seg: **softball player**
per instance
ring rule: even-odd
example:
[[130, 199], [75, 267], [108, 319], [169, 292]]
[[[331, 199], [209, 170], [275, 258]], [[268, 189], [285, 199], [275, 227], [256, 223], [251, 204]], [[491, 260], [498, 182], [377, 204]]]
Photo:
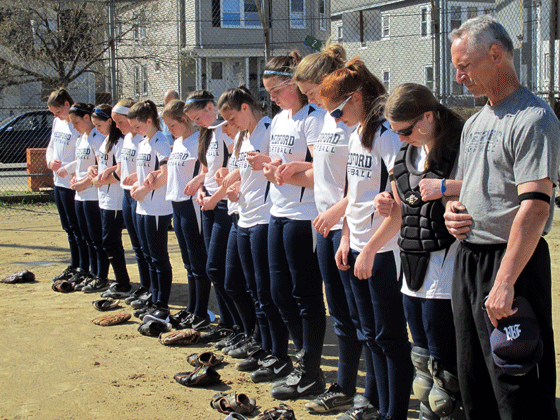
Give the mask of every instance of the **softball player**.
[[90, 166], [90, 174], [92, 178], [93, 185], [98, 188], [99, 205], [101, 213], [103, 246], [111, 264], [116, 280], [116, 284], [112, 285], [109, 291], [102, 293], [104, 297], [122, 298], [129, 297], [131, 290], [130, 280], [127, 269], [124, 250], [122, 242], [122, 231], [124, 224], [122, 210], [122, 205], [124, 193], [119, 183], [120, 179], [116, 172], [118, 162], [122, 150], [123, 138], [122, 132], [117, 127], [111, 116], [111, 105], [102, 104], [95, 107], [92, 114], [92, 121], [96, 128], [101, 134], [106, 136], [97, 154], [98, 167]]
[[137, 178], [131, 190], [131, 197], [137, 201], [137, 223], [141, 247], [149, 267], [151, 300], [148, 300], [145, 308], [134, 313], [144, 320], [152, 319], [165, 322], [169, 322], [169, 313], [168, 304], [171, 291], [172, 277], [172, 268], [169, 260], [168, 249], [168, 229], [171, 221], [172, 213], [171, 203], [166, 200], [167, 168], [167, 163], [171, 152], [169, 143], [159, 128], [159, 119], [156, 105], [150, 100], [135, 103], [131, 108], [127, 116], [136, 132], [144, 137], [138, 148], [136, 163]]
[[69, 280], [74, 276], [85, 275], [89, 268], [88, 250], [80, 232], [77, 217], [75, 211], [75, 192], [70, 186], [70, 177], [62, 177], [57, 174], [58, 170], [75, 159], [75, 152], [76, 142], [80, 135], [73, 127], [70, 121], [68, 112], [74, 101], [66, 89], [59, 89], [51, 93], [47, 101], [48, 109], [54, 116], [52, 131], [46, 154], [47, 166], [53, 171], [54, 183], [54, 196], [62, 227], [67, 234], [70, 250], [70, 264], [61, 274], [54, 277], [52, 281], [61, 280]]

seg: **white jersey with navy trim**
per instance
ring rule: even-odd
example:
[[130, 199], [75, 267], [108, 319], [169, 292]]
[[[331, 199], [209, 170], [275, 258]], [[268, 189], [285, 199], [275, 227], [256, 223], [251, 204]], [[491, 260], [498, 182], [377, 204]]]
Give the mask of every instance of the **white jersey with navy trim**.
[[220, 187], [215, 180], [214, 177], [218, 169], [227, 166], [229, 153], [227, 148], [234, 143], [234, 140], [232, 139], [224, 133], [221, 126], [213, 129], [212, 137], [207, 150], [206, 156], [208, 172], [206, 174], [204, 182], [204, 186], [209, 195], [213, 195]]
[[[88, 168], [93, 165], [96, 165], [96, 156], [104, 140], [104, 136], [99, 133], [94, 127], [88, 135], [84, 133], [79, 139], [76, 146], [76, 158], [75, 175], [77, 182], [88, 177]], [[91, 185], [83, 190], [75, 193], [75, 200], [82, 201], [98, 201], [98, 193], [97, 188]]]
[[[124, 192], [118, 181], [107, 185], [102, 185], [98, 190], [99, 208], [106, 210], [122, 210], [122, 204]], [[116, 165], [121, 154], [123, 142], [123, 138], [120, 138], [116, 144], [115, 143], [109, 152], [107, 152], [108, 142], [108, 135], [103, 142], [97, 154], [98, 162], [98, 173], [100, 174], [109, 168]]]
[[[338, 122], [327, 112], [325, 115], [322, 131], [314, 145], [313, 152], [314, 184], [314, 193], [317, 210], [321, 213], [327, 210], [344, 198], [346, 186], [346, 167], [349, 153], [348, 148], [350, 134], [351, 134], [355, 127], [349, 127], [342, 122]], [[334, 225], [330, 230], [337, 230], [342, 228], [342, 217], [341, 220]]]
[[[369, 240], [385, 219], [375, 211], [374, 198], [379, 192], [391, 190], [388, 174], [393, 168], [395, 158], [401, 146], [398, 135], [391, 131], [389, 123], [385, 121], [375, 134], [371, 152], [361, 145], [361, 133], [356, 130], [351, 134], [349, 144], [349, 153], [347, 165], [348, 193], [348, 205], [346, 211], [346, 217], [350, 233], [350, 245], [351, 249], [361, 252]], [[397, 234], [381, 248], [379, 252], [393, 251], [397, 250]]]
[[[313, 146], [320, 134], [323, 123], [325, 111], [315, 105], [308, 104], [303, 107], [294, 115], [290, 117], [290, 111], [284, 110], [274, 117], [271, 127], [271, 137], [269, 149], [271, 160], [279, 159], [284, 163], [299, 161], [313, 161], [308, 146]], [[295, 220], [312, 220], [318, 215], [314, 200], [313, 188], [300, 187], [287, 183], [281, 186], [275, 184], [271, 184], [271, 198], [272, 202], [271, 215], [278, 217], [284, 217]]]
[[272, 120], [268, 117], [263, 117], [257, 124], [251, 135], [244, 138], [241, 146], [237, 162], [241, 177], [239, 207], [239, 226], [243, 228], [248, 228], [258, 224], [268, 224], [270, 219], [270, 211], [272, 204], [270, 197], [270, 183], [265, 177], [262, 170], [252, 170], [246, 159], [248, 152], [260, 152], [265, 155], [269, 155], [269, 146]]
[[[137, 172], [137, 181], [139, 186], [142, 186], [148, 174], [159, 169], [162, 161], [168, 159], [171, 152], [171, 148], [167, 140], [160, 130], [150, 139], [146, 138], [139, 144], [136, 162]], [[143, 200], [138, 201], [136, 212], [141, 215], [161, 216], [172, 214], [172, 207], [171, 202], [166, 200], [167, 184], [147, 193]]]
[[[71, 123], [56, 117], [53, 122], [52, 130], [50, 140], [47, 148], [46, 155], [47, 165], [52, 159], [61, 161], [61, 167], [75, 160], [76, 148], [77, 139], [80, 137], [80, 133], [74, 129]], [[53, 171], [54, 183], [55, 186], [62, 187], [70, 189], [71, 176], [61, 177], [54, 172]]]
[[167, 190], [166, 199], [172, 201], [186, 201], [192, 199], [192, 196], [185, 195], [184, 190], [187, 184], [199, 173], [200, 165], [197, 154], [198, 148], [198, 132], [194, 133], [185, 139], [181, 137], [175, 140], [172, 151], [167, 164]]
[[138, 147], [141, 141], [143, 141], [144, 137], [138, 134], [134, 135], [131, 132], [125, 135], [119, 160], [117, 161], [121, 163], [121, 171], [120, 176], [121, 180], [120, 184], [123, 189], [127, 190], [131, 190], [132, 185], [124, 185], [123, 180], [128, 176], [136, 172], [136, 159], [138, 151]]

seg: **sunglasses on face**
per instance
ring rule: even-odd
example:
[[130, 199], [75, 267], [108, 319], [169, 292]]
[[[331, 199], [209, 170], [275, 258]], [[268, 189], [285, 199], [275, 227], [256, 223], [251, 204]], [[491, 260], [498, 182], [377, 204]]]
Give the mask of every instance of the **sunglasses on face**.
[[423, 117], [424, 116], [421, 116], [412, 123], [409, 127], [399, 130], [394, 130], [392, 127], [391, 129], [394, 133], [400, 136], [407, 137], [411, 135], [415, 126]]
[[352, 93], [349, 97], [340, 104], [332, 111], [330, 113], [331, 117], [336, 118], [334, 119], [339, 119], [344, 115], [343, 110], [344, 107], [348, 101], [352, 98], [353, 94]]

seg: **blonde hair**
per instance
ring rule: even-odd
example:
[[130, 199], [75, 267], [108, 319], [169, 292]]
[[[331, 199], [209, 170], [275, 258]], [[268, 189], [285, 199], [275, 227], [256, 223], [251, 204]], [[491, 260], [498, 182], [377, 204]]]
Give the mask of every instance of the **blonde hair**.
[[344, 48], [341, 44], [328, 42], [321, 51], [305, 56], [298, 65], [294, 73], [293, 78], [294, 82], [308, 82], [316, 84], [321, 84], [324, 78], [329, 74], [345, 66], [346, 58], [346, 52]]
[[185, 105], [184, 101], [177, 99], [173, 99], [166, 104], [163, 109], [162, 113], [162, 117], [170, 118], [180, 122], [189, 126], [192, 126], [192, 121], [185, 115], [184, 110]]

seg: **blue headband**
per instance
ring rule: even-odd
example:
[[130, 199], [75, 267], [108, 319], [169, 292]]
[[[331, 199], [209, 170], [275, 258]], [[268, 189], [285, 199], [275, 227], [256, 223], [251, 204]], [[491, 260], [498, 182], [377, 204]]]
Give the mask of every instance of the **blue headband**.
[[198, 102], [204, 102], [202, 101], [208, 102], [212, 102], [213, 100], [214, 99], [206, 98], [193, 98], [185, 101], [185, 104], [193, 103]]
[[112, 118], [108, 115], [102, 110], [98, 108], [94, 108], [93, 110], [93, 114], [101, 116], [106, 118], [108, 119]]
[[292, 73], [275, 71], [273, 70], [265, 70], [263, 73], [263, 75], [277, 75], [282, 76], [291, 77], [293, 76]]
[[74, 111], [78, 111], [87, 114], [91, 115], [92, 111], [86, 110], [73, 106], [69, 109], [69, 112]]

